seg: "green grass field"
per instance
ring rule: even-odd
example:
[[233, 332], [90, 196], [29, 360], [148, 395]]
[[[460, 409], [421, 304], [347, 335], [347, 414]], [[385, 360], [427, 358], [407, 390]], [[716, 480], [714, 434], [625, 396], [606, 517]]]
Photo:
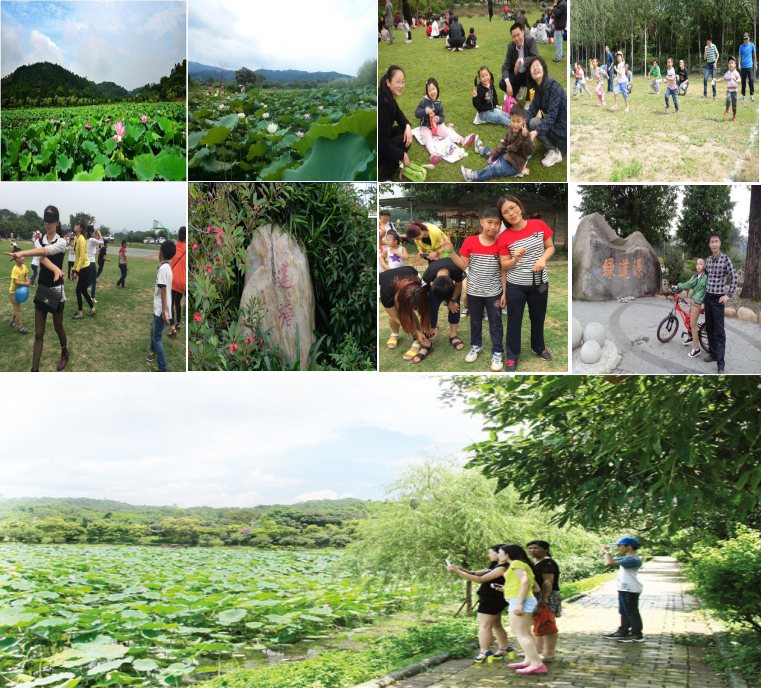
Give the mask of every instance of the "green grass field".
[[[117, 266], [115, 253], [109, 252], [112, 261], [106, 264], [97, 284], [96, 295], [96, 317], [71, 320], [77, 309], [74, 281], [65, 283], [66, 306], [64, 312], [64, 322], [71, 358], [64, 371], [129, 371], [148, 372], [153, 364], [146, 362], [145, 356], [149, 349], [149, 332], [152, 316], [153, 292], [158, 262], [150, 259], [130, 258], [126, 289], [116, 288], [120, 273]], [[22, 323], [30, 330], [26, 336], [9, 327], [12, 311], [8, 293], [12, 264], [2, 252], [9, 251], [9, 241], [1, 241], [0, 246], [0, 265], [4, 267], [0, 272], [0, 288], [4, 294], [0, 302], [0, 371], [27, 371], [31, 369], [34, 338], [34, 287], [30, 291], [29, 299], [22, 305]], [[186, 371], [185, 322], [177, 338], [169, 338], [167, 328], [163, 340], [168, 371]], [[55, 371], [60, 355], [60, 346], [50, 314], [47, 320], [40, 371]], [[31, 258], [26, 258], [25, 263], [31, 274]], [[83, 301], [84, 314], [90, 309]], [[20, 248], [31, 248], [22, 244]]]
[[[483, 324], [483, 350], [476, 362], [469, 364], [463, 360], [470, 349], [470, 316], [461, 317], [457, 334], [466, 346], [458, 352], [448, 343], [449, 329], [446, 309], [440, 308], [438, 319], [439, 332], [434, 342], [434, 351], [421, 363], [415, 364], [402, 358], [412, 343], [412, 338], [402, 331], [399, 344], [394, 350], [386, 346], [390, 333], [388, 317], [384, 308], [380, 305], [379, 323], [380, 342], [379, 349], [379, 370], [385, 372], [457, 372], [478, 373], [491, 372], [491, 340], [489, 336], [488, 321]], [[524, 312], [522, 327], [521, 355], [517, 369], [519, 373], [568, 372], [568, 264], [554, 264], [550, 261], [547, 265], [550, 282], [548, 306], [545, 323], [545, 345], [554, 358], [549, 362], [544, 361], [530, 351], [530, 323], [527, 308]], [[505, 334], [507, 317], [503, 316], [502, 320]]]
[[[425, 81], [433, 76], [439, 83], [446, 121], [463, 137], [476, 132], [486, 146], [494, 147], [505, 135], [505, 128], [495, 124], [472, 125], [476, 112], [472, 104], [472, 92], [475, 78], [480, 67], [487, 64], [498, 83], [510, 38], [509, 30], [513, 22], [501, 21], [496, 16], [490, 24], [487, 16], [467, 17], [467, 11], [458, 17], [467, 35], [471, 27], [475, 29], [479, 48], [454, 52], [445, 51], [445, 39], [428, 39], [423, 28], [412, 29], [412, 44], [406, 44], [404, 32], [395, 31], [394, 45], [382, 41], [378, 46], [379, 75], [385, 74], [389, 66], [396, 64], [404, 69], [406, 86], [398, 103], [414, 128], [418, 124], [413, 112], [425, 93]], [[433, 170], [428, 170], [427, 181], [442, 182], [463, 182], [459, 166], [480, 170], [486, 167], [486, 159], [476, 154], [470, 147], [466, 158], [453, 164], [441, 160]], [[566, 159], [548, 169], [540, 163], [546, 152], [543, 146], [537, 142], [536, 150], [528, 165], [531, 173], [520, 180], [524, 182], [565, 182], [567, 178]], [[554, 64], [555, 46], [551, 44], [538, 45], [540, 55], [547, 61], [549, 74], [567, 89], [566, 61]], [[425, 147], [413, 141], [409, 156], [412, 163], [429, 164], [429, 155]], [[540, 12], [527, 14], [530, 25], [540, 18]], [[497, 87], [501, 103], [505, 94]]]
[[665, 84], [661, 84], [661, 95], [656, 95], [644, 77], [634, 77], [629, 112], [625, 113], [622, 99], [619, 94], [619, 111], [612, 111], [613, 95], [605, 92], [606, 108], [601, 107], [594, 92], [595, 82], [588, 80], [587, 85], [592, 97], [570, 98], [570, 181], [582, 182], [737, 182], [758, 181], [759, 169], [758, 134], [758, 101], [738, 101], [737, 122], [733, 122], [731, 113], [724, 117], [726, 90], [724, 82], [717, 83], [717, 98], [713, 101], [709, 82], [707, 99], [703, 99], [703, 75], [692, 74], [687, 96], [678, 96], [679, 114], [675, 112], [671, 98], [669, 112], [665, 111]]

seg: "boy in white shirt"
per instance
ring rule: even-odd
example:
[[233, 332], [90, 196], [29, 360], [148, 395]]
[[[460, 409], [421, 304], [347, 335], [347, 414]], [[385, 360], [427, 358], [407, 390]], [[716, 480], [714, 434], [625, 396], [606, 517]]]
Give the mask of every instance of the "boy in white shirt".
[[666, 81], [665, 104], [665, 111], [668, 112], [669, 108], [669, 95], [672, 97], [676, 113], [679, 112], [677, 97], [678, 90], [676, 80], [676, 72], [673, 63], [673, 59], [670, 55], [667, 59]]
[[644, 643], [642, 620], [639, 610], [639, 600], [643, 587], [638, 577], [638, 573], [643, 564], [641, 557], [636, 552], [640, 545], [636, 538], [627, 536], [621, 538], [614, 544], [617, 548], [620, 557], [613, 558], [610, 554], [610, 545], [600, 546], [606, 565], [610, 567], [618, 567], [617, 584], [619, 611], [621, 621], [618, 630], [611, 634], [603, 635], [603, 638], [624, 643]]
[[733, 114], [733, 121], [737, 122], [737, 86], [740, 81], [741, 77], [739, 73], [736, 69], [736, 60], [731, 56], [728, 61], [728, 70], [723, 77], [718, 78], [714, 81], [727, 81], [727, 86], [726, 107], [724, 115], [728, 115], [731, 102]]
[[160, 264], [158, 269], [154, 293], [153, 310], [153, 316], [150, 331], [151, 343], [149, 352], [145, 359], [149, 362], [156, 360], [158, 365], [151, 368], [151, 372], [166, 372], [167, 368], [163, 349], [162, 338], [165, 327], [170, 324], [171, 314], [171, 305], [172, 273], [170, 262], [176, 252], [175, 244], [171, 241], [165, 241], [161, 246], [159, 253]]
[[629, 112], [628, 95], [628, 88], [627, 90], [628, 80], [626, 73], [623, 52], [619, 50], [616, 54], [617, 63], [614, 68], [616, 79], [614, 90], [614, 106], [610, 106], [612, 110], [617, 110], [617, 94], [620, 93], [623, 97], [626, 104], [625, 112]]

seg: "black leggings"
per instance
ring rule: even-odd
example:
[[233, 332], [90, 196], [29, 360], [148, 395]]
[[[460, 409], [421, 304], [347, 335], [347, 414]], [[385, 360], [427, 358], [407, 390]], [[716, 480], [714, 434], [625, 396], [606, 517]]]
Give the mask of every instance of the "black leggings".
[[[386, 160], [381, 163], [381, 168], [379, 172], [379, 181], [392, 181], [394, 173], [398, 171], [400, 161], [396, 160]], [[393, 126], [390, 133], [389, 141], [394, 147], [403, 148], [407, 153], [411, 146], [405, 146], [404, 141], [404, 128], [399, 126]]]
[[76, 287], [76, 293], [78, 306], [78, 310], [81, 312], [83, 308], [83, 295], [91, 310], [94, 308], [92, 300], [87, 291], [91, 283], [91, 272], [89, 266], [78, 272], [78, 279]]
[[178, 292], [173, 289], [171, 293], [172, 299], [172, 307], [170, 311], [172, 317], [170, 321], [171, 325], [180, 325], [182, 314], [182, 300], [184, 296], [184, 292]]
[[71, 279], [71, 271], [73, 266], [75, 262], [73, 261], [68, 261], [68, 279]]
[[[49, 312], [42, 310], [35, 310], [35, 335], [33, 353], [32, 371], [38, 371], [43, 347], [44, 336], [46, 327], [46, 319]], [[59, 339], [62, 351], [67, 349], [67, 337], [63, 325], [63, 308], [60, 311], [52, 314], [54, 327]]]

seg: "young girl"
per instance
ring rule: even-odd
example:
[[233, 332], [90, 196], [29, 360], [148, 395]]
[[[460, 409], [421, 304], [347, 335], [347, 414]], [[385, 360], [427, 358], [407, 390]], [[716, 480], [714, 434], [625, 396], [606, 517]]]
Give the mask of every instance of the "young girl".
[[497, 96], [494, 86], [494, 77], [487, 66], [482, 66], [479, 70], [474, 82], [472, 102], [477, 112], [475, 124], [491, 123], [500, 124], [507, 128], [510, 124], [509, 107], [505, 110], [499, 109]]
[[[693, 290], [690, 318], [691, 340], [693, 345], [692, 349], [688, 354], [689, 357], [694, 358], [700, 353], [700, 348], [698, 332], [698, 320], [701, 314], [703, 302], [707, 288], [707, 276], [705, 272], [705, 260], [699, 257], [696, 262], [697, 273], [690, 281], [676, 285], [672, 285], [672, 289], [677, 291], [686, 290]], [[690, 338], [685, 338], [683, 344], [690, 344]]]
[[580, 62], [576, 62], [575, 65], [576, 70], [574, 73], [576, 80], [574, 87], [574, 93], [578, 92], [578, 96], [583, 98], [582, 90], [587, 92], [587, 94], [591, 100], [591, 94], [588, 89], [585, 78], [583, 68]]
[[605, 107], [606, 106], [603, 87], [604, 82], [607, 77], [605, 70], [599, 66], [597, 58], [593, 58], [592, 63], [592, 72], [591, 74], [592, 78], [596, 80], [597, 84], [595, 92], [598, 97], [600, 106]]
[[68, 276], [67, 281], [72, 281], [71, 275], [71, 271], [76, 259], [75, 252], [75, 244], [74, 237], [70, 237], [67, 239], [68, 255]]
[[78, 312], [71, 317], [76, 320], [83, 318], [83, 297], [91, 308], [87, 316], [96, 316], [96, 311], [93, 301], [87, 290], [91, 285], [91, 274], [86, 241], [84, 236], [86, 231], [84, 221], [79, 220], [75, 222], [74, 231], [76, 236], [75, 245], [75, 249], [76, 259], [73, 271], [74, 276], [77, 280], [76, 293], [78, 305]]
[[417, 107], [415, 113], [416, 117], [420, 118], [420, 130], [423, 141], [430, 155], [430, 164], [437, 164], [441, 159], [433, 140], [434, 135], [446, 138], [453, 142], [467, 147], [471, 146], [475, 138], [475, 134], [470, 134], [467, 138], [463, 138], [452, 128], [444, 125], [444, 117], [443, 106], [439, 98], [439, 87], [435, 78], [429, 78], [426, 83], [426, 96], [422, 98]]
[[409, 258], [407, 250], [401, 246], [399, 235], [395, 231], [391, 230], [386, 233], [386, 246], [383, 250], [380, 259], [381, 266], [384, 271], [405, 266], [405, 261]]
[[610, 106], [612, 110], [617, 110], [617, 95], [620, 93], [624, 99], [626, 105], [625, 112], [629, 112], [628, 93], [627, 87], [628, 81], [625, 71], [625, 66], [623, 54], [620, 50], [616, 54], [617, 63], [615, 66], [615, 70], [616, 80], [614, 88], [614, 106]]

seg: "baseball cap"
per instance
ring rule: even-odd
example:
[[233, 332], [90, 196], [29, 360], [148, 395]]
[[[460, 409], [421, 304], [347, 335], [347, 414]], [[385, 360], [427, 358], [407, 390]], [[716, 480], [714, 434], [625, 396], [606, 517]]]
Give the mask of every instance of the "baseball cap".
[[611, 543], [607, 545], [619, 545], [628, 546], [639, 547], [640, 545], [636, 538], [627, 536], [619, 539], [616, 543]]
[[619, 54], [623, 56], [623, 52], [619, 50], [619, 51], [616, 52], [616, 55], [620, 55]]
[[747, 33], [744, 33], [743, 39], [748, 39], [750, 38], [749, 33], [745, 32]]

